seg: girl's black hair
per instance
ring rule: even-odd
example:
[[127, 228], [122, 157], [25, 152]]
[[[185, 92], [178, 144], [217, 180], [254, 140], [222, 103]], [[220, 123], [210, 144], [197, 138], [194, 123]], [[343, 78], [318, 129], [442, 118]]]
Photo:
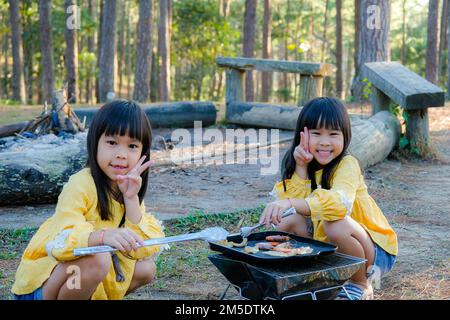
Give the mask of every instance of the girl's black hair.
[[[146, 154], [146, 161], [150, 160], [150, 151], [152, 140], [152, 132], [150, 123], [146, 115], [138, 103], [133, 101], [121, 100], [116, 100], [106, 104], [100, 108], [94, 117], [89, 129], [87, 139], [87, 147], [88, 157], [86, 166], [90, 168], [97, 190], [98, 202], [97, 206], [102, 220], [109, 220], [112, 216], [109, 205], [113, 192], [111, 181], [101, 169], [97, 162], [98, 141], [104, 132], [106, 136], [120, 135], [121, 136], [128, 135], [130, 138], [139, 140], [143, 145], [141, 157]], [[142, 180], [142, 186], [138, 193], [139, 201], [141, 204], [146, 192], [148, 180], [148, 169], [141, 174]]]
[[[337, 99], [325, 97], [319, 97], [311, 100], [304, 106], [298, 118], [293, 142], [291, 146], [287, 151], [283, 159], [281, 170], [284, 190], [286, 191], [286, 185], [285, 180], [291, 178], [295, 170], [296, 164], [293, 154], [294, 150], [300, 143], [300, 134], [306, 126], [309, 129], [317, 129], [324, 128], [332, 130], [340, 130], [343, 134], [344, 144], [342, 153], [332, 160], [330, 163], [323, 167], [323, 171], [321, 185], [323, 189], [330, 189], [331, 181], [332, 176], [336, 167], [346, 154], [351, 138], [351, 126], [349, 117], [345, 106]], [[311, 181], [311, 188], [313, 192], [317, 187], [317, 182], [314, 173], [322, 167], [314, 158], [307, 166], [308, 177]]]

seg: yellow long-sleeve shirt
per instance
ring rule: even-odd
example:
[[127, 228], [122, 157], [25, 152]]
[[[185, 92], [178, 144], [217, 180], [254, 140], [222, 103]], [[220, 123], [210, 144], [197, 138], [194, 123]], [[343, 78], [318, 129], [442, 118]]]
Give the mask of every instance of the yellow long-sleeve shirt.
[[[87, 247], [90, 234], [96, 230], [118, 228], [125, 211], [124, 205], [114, 200], [109, 204], [113, 219], [106, 221], [102, 220], [97, 209], [97, 193], [95, 183], [88, 167], [70, 177], [59, 196], [58, 201], [54, 215], [44, 222], [33, 237], [24, 252], [15, 277], [15, 282], [11, 291], [18, 295], [31, 293], [38, 288], [49, 278], [51, 273], [58, 263], [77, 259], [73, 255], [73, 249], [80, 247]], [[122, 299], [129, 287], [134, 271], [134, 267], [137, 260], [156, 254], [160, 251], [160, 246], [141, 247], [135, 252], [130, 252], [128, 258], [119, 252], [117, 254], [125, 278], [125, 282], [116, 282], [115, 273], [112, 263], [109, 273], [93, 294], [92, 299]], [[126, 219], [124, 226], [130, 229], [144, 239], [164, 237], [160, 221], [145, 212], [145, 206], [143, 202], [141, 206], [142, 218], [137, 225]]]
[[320, 241], [328, 242], [323, 226], [323, 221], [335, 221], [343, 218], [349, 216], [362, 225], [371, 237], [373, 241], [390, 254], [397, 255], [398, 249], [397, 236], [384, 215], [373, 199], [368, 193], [366, 185], [357, 159], [349, 155], [344, 157], [338, 166], [332, 178], [331, 187], [329, 190], [320, 188], [320, 184], [322, 176], [322, 170], [316, 171], [316, 180], [318, 183], [318, 188], [311, 193], [311, 181], [302, 179], [295, 173], [292, 175], [291, 179], [286, 180], [286, 192], [284, 191], [282, 181], [277, 183], [274, 187], [274, 192], [280, 199], [293, 198], [300, 198], [305, 199], [309, 206], [311, 213], [311, 218], [314, 228], [314, 233], [313, 238]]

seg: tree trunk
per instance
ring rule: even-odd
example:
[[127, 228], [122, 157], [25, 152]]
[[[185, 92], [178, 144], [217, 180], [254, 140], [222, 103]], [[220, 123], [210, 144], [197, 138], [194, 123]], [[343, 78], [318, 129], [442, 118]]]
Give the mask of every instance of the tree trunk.
[[229, 13], [230, 8], [231, 0], [219, 0], [219, 15], [222, 16], [226, 17], [230, 14]]
[[25, 81], [24, 78], [23, 57], [22, 38], [21, 40], [22, 32], [22, 28], [20, 24], [19, 15], [19, 2], [14, 0], [9, 0], [10, 23], [11, 25], [12, 52], [13, 60], [13, 69], [12, 82], [13, 100], [19, 101], [20, 103], [25, 104], [26, 102]]
[[160, 14], [159, 29], [158, 44], [159, 54], [161, 61], [159, 74], [160, 76], [159, 81], [160, 101], [169, 101], [170, 97], [170, 39], [169, 12], [170, 0], [160, 0]]
[[[245, 5], [244, 29], [243, 34], [243, 57], [254, 57], [255, 33], [256, 9], [257, 4], [257, 0], [246, 0]], [[254, 99], [253, 71], [246, 71], [246, 87], [245, 85], [246, 99], [248, 101], [253, 101]]]
[[119, 76], [118, 87], [119, 97], [122, 97], [123, 85], [123, 79], [125, 68], [124, 64], [125, 60], [125, 21], [128, 16], [127, 11], [127, 1], [122, 0], [121, 13], [121, 19], [119, 32], [118, 47], [118, 54], [119, 58], [118, 69], [118, 78]]
[[406, 15], [406, 0], [403, 0], [402, 5], [402, 37], [401, 56], [401, 61], [403, 65], [405, 65], [406, 59]]
[[7, 33], [4, 37], [3, 44], [2, 53], [4, 58], [4, 62], [2, 70], [3, 74], [2, 76], [3, 82], [3, 90], [5, 98], [8, 98], [7, 95], [9, 89], [8, 82], [8, 71], [9, 61], [8, 57], [9, 45], [9, 36]]
[[[86, 81], [85, 100], [88, 104], [93, 102], [93, 86], [95, 83], [96, 76], [92, 77], [89, 72]], [[90, 16], [93, 21], [97, 21], [97, 0], [89, 0], [88, 3], [88, 9]], [[93, 53], [95, 52], [95, 44], [96, 34], [94, 31], [94, 34], [90, 35], [87, 40], [87, 42], [88, 52]]]
[[447, 40], [446, 42], [447, 32], [448, 10], [449, 0], [443, 0], [441, 19], [440, 35], [439, 48], [438, 58], [439, 60], [439, 74], [438, 76], [445, 74], [444, 65], [445, 57], [444, 59], [443, 53], [447, 46]]
[[362, 98], [363, 89], [364, 85], [362, 81], [363, 77], [361, 73], [363, 65], [367, 62], [384, 61], [390, 61], [390, 47], [389, 42], [390, 20], [390, 4], [389, 0], [361, 0], [360, 34], [359, 39], [360, 50], [358, 56], [358, 68], [359, 72], [356, 76], [352, 88], [353, 94], [357, 100]]
[[439, 36], [439, 25], [438, 21], [439, 13], [439, 0], [430, 0], [429, 3], [428, 17], [427, 36], [426, 68], [426, 79], [435, 84], [438, 84], [438, 58]]
[[[450, 96], [450, 48], [447, 53], [447, 98], [449, 98]], [[450, 28], [450, 5], [448, 5], [447, 8], [447, 16], [448, 22], [447, 24]], [[447, 43], [450, 44], [450, 32], [448, 32], [447, 37]]]
[[148, 100], [150, 96], [151, 57], [152, 53], [151, 36], [152, 34], [151, 30], [152, 12], [152, 0], [142, 0], [139, 4], [139, 19], [137, 39], [136, 67], [135, 72], [135, 85], [133, 97], [136, 101], [144, 102]]
[[342, 39], [342, 18], [341, 14], [342, 4], [342, 0], [336, 0], [336, 95], [339, 99], [343, 99], [343, 92], [344, 94], [343, 85], [343, 62]]
[[[103, 17], [104, 5], [104, 1], [100, 0], [100, 8], [99, 21], [99, 25], [97, 41], [97, 70], [101, 69], [100, 68], [100, 60], [102, 45], [101, 46], [102, 40]], [[99, 78], [99, 71], [98, 71], [95, 78], [95, 91], [97, 103], [101, 102], [100, 101], [100, 97]]]
[[[271, 5], [270, 0], [264, 0], [264, 13], [263, 34], [262, 44], [263, 44], [262, 58], [267, 59], [271, 58], [272, 53], [271, 40]], [[273, 73], [269, 72], [261, 72], [261, 82], [262, 86], [261, 95], [261, 101], [268, 101], [270, 96], [272, 84], [272, 77]]]
[[42, 97], [43, 101], [47, 101], [47, 103], [51, 104], [53, 91], [54, 91], [54, 75], [53, 54], [52, 50], [53, 46], [52, 39], [51, 7], [51, 0], [39, 0], [39, 14], [41, 49], [42, 83]]
[[[307, 56], [309, 61], [313, 61], [314, 60], [315, 40], [315, 34], [314, 36], [315, 30], [315, 18], [313, 12], [312, 8], [310, 17], [311, 19], [308, 37], [310, 44], [310, 48], [307, 53]], [[288, 7], [289, 9], [289, 4], [288, 3]], [[288, 10], [288, 11], [289, 12], [291, 10]]]
[[[33, 87], [34, 80], [33, 75], [33, 67], [35, 46], [37, 45], [37, 41], [30, 41], [31, 38], [35, 38], [32, 35], [34, 30], [33, 29], [33, 20], [31, 15], [26, 15], [24, 19], [22, 19], [22, 25], [23, 35], [28, 34], [28, 38], [23, 42], [23, 63], [25, 83], [26, 99], [28, 103], [33, 104], [33, 93], [36, 92]], [[22, 7], [22, 11], [27, 12], [32, 6], [32, 1], [24, 1]], [[36, 32], [33, 33], [36, 34]]]
[[[129, 16], [128, 20], [127, 28], [126, 43], [126, 64], [127, 84], [127, 99], [131, 99], [131, 88], [132, 68], [132, 64], [131, 43], [131, 35], [132, 29], [131, 22], [131, 18]], [[131, 12], [129, 8], [128, 13]]]
[[354, 55], [353, 60], [354, 58], [355, 78], [359, 73], [359, 68], [358, 59], [360, 48], [360, 32], [361, 10], [361, 0], [354, 0], [354, 6], [355, 10], [354, 15], [354, 27], [355, 31], [354, 36]]
[[114, 79], [115, 71], [115, 65], [116, 43], [115, 39], [116, 29], [116, 14], [117, 0], [109, 0], [104, 3], [102, 15], [101, 45], [100, 53], [99, 74], [99, 92], [100, 102], [104, 102], [107, 101], [107, 94], [114, 91], [115, 77]]
[[321, 62], [324, 62], [325, 56], [326, 47], [327, 37], [327, 28], [328, 20], [329, 4], [329, 0], [326, 0], [325, 9], [324, 21], [323, 32], [323, 38], [321, 52]]
[[66, 76], [67, 88], [67, 101], [70, 103], [74, 103], [79, 100], [78, 95], [78, 53], [77, 34], [76, 30], [79, 26], [70, 22], [72, 20], [75, 18], [75, 23], [77, 23], [76, 19], [78, 13], [77, 12], [78, 9], [75, 0], [65, 0], [64, 4], [66, 15], [65, 38], [66, 42], [65, 59]]

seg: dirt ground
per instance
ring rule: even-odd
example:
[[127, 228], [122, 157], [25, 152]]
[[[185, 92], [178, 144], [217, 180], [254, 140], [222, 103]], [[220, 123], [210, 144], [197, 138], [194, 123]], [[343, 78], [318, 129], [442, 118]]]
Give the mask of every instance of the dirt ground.
[[[398, 234], [399, 242], [399, 253], [397, 263], [393, 271], [383, 280], [381, 289], [375, 292], [375, 299], [450, 299], [450, 242], [449, 238], [450, 220], [450, 105], [443, 108], [430, 109], [430, 127], [432, 143], [438, 152], [438, 159], [431, 161], [410, 160], [391, 158], [365, 170], [366, 181], [370, 193], [379, 205]], [[157, 167], [152, 170], [146, 200], [147, 209], [162, 219], [180, 217], [196, 211], [212, 213], [234, 211], [245, 208], [254, 208], [271, 200], [269, 193], [280, 174], [264, 176], [260, 174], [261, 164], [226, 165]], [[203, 268], [200, 274], [190, 275], [165, 282], [164, 287], [148, 286], [131, 295], [126, 299], [217, 299], [226, 287], [227, 283], [214, 266], [210, 265]], [[0, 228], [16, 228], [28, 226], [37, 226], [53, 212], [55, 205], [41, 205], [18, 207], [0, 207]], [[19, 260], [0, 260], [0, 268], [7, 277], [12, 277]], [[285, 143], [279, 147], [282, 156], [289, 144]], [[231, 289], [227, 298], [236, 299], [236, 295]]]

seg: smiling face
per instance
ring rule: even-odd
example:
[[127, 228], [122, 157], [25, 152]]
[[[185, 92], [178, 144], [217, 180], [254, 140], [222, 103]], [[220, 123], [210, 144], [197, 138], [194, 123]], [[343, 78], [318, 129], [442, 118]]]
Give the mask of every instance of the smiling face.
[[344, 137], [342, 131], [333, 129], [322, 128], [318, 129], [309, 129], [310, 136], [309, 141], [309, 146], [310, 152], [318, 163], [323, 166], [327, 165], [329, 163], [343, 152], [344, 144]]
[[124, 136], [118, 135], [106, 136], [104, 132], [99, 139], [96, 159], [99, 167], [111, 181], [117, 181], [117, 175], [126, 175], [138, 162], [142, 154], [142, 143], [138, 140], [125, 135]]

